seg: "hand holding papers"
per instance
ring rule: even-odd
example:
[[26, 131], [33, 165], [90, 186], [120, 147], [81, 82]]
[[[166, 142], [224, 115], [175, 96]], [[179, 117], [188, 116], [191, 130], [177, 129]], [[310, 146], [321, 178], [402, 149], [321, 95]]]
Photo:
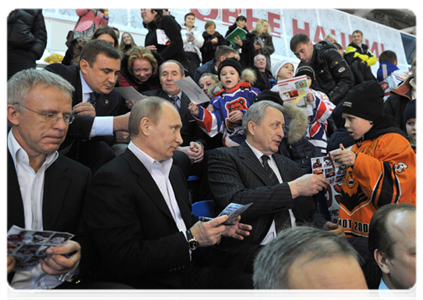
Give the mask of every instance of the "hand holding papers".
[[281, 97], [284, 102], [289, 102], [301, 107], [306, 107], [306, 98], [305, 98], [307, 94], [309, 89], [307, 81], [307, 75], [302, 75], [304, 76], [300, 76], [288, 79], [278, 81], [277, 83], [279, 92]]
[[234, 40], [237, 36], [240, 40], [241, 39], [247, 34], [247, 31], [239, 27], [238, 27], [230, 33], [226, 38], [226, 40], [230, 41], [233, 45], [237, 45], [236, 44]]
[[115, 90], [119, 92], [124, 99], [126, 100], [128, 108], [132, 108], [133, 105], [138, 101], [143, 99], [147, 97], [147, 96], [144, 95], [139, 93], [138, 91], [134, 89], [135, 88], [131, 86], [129, 87], [116, 87]]
[[174, 82], [174, 84], [178, 86], [188, 97], [191, 101], [192, 102], [198, 105], [204, 103], [209, 102], [210, 100], [207, 96], [202, 90], [194, 81], [191, 77], [186, 77], [184, 78]]

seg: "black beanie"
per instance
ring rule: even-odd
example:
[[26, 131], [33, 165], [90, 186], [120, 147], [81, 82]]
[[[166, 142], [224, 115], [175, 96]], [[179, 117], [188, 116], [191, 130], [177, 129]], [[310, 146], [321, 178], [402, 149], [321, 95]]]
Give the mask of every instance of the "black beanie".
[[310, 77], [312, 81], [312, 84], [315, 80], [315, 74], [314, 70], [311, 65], [312, 64], [301, 62], [298, 66], [296, 71], [295, 74], [296, 77], [305, 75]]
[[241, 77], [242, 69], [242, 67], [238, 60], [235, 58], [226, 58], [219, 64], [218, 69], [218, 77], [220, 81], [220, 74], [223, 67], [227, 66], [231, 66], [235, 68], [239, 74], [240, 78]]
[[368, 80], [370, 81], [365, 81], [353, 87], [347, 94], [342, 104], [342, 113], [346, 113], [355, 116], [374, 122], [378, 120], [382, 115], [384, 102], [383, 98], [384, 96], [384, 92], [380, 85], [374, 80]]
[[260, 93], [256, 96], [253, 99], [252, 103], [255, 103], [260, 101], [267, 100], [272, 101], [278, 104], [283, 105], [283, 101], [278, 92], [276, 92], [269, 90], [264, 90], [264, 91]]
[[410, 119], [412, 118], [416, 118], [416, 100], [411, 100], [406, 106], [404, 112], [404, 122], [406, 122]]

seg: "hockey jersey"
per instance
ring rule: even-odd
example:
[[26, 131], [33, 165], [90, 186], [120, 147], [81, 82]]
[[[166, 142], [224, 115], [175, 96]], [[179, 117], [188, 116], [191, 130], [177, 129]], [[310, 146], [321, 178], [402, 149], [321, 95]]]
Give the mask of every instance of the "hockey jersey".
[[229, 113], [236, 110], [240, 110], [245, 114], [255, 97], [260, 93], [259, 89], [252, 87], [250, 83], [242, 80], [238, 85], [231, 89], [227, 90], [223, 89], [217, 93], [215, 98], [213, 98], [210, 102], [213, 106], [214, 111], [210, 111], [200, 106], [199, 107], [199, 113], [197, 117], [194, 117], [199, 126], [211, 137], [213, 137], [219, 133], [223, 133], [222, 141], [224, 146], [228, 147], [240, 145], [245, 139], [241, 120], [234, 122], [229, 121]]
[[384, 116], [382, 122], [386, 127], [380, 130], [380, 124], [374, 126], [364, 137], [364, 141], [358, 141], [350, 150], [357, 154], [354, 166], [348, 167], [345, 181], [342, 186], [340, 208], [339, 206], [338, 224], [344, 227], [347, 236], [368, 236], [370, 221], [375, 211], [381, 206], [392, 203], [408, 202], [416, 206], [416, 156], [410, 144], [398, 128], [388, 128], [393, 121], [389, 116]]

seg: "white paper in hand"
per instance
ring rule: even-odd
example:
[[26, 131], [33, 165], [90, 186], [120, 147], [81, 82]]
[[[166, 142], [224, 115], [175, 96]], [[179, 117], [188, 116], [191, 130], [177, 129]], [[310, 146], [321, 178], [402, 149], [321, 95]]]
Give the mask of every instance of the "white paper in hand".
[[131, 87], [115, 87], [114, 89], [118, 91], [124, 99], [128, 101], [133, 100], [136, 102], [143, 99], [147, 97], [148, 96], [139, 93], [134, 87], [130, 86]]
[[173, 83], [178, 86], [188, 97], [192, 102], [198, 105], [199, 104], [205, 103], [210, 101], [210, 100], [207, 96], [197, 84], [196, 84], [192, 78], [188, 76]]

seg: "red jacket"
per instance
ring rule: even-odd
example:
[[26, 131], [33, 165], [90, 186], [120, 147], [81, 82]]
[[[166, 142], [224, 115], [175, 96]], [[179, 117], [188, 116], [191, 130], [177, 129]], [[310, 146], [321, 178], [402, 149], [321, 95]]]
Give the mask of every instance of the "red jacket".
[[91, 27], [92, 23], [95, 22], [95, 27], [97, 28], [102, 25], [107, 25], [108, 23], [108, 17], [106, 18], [104, 14], [100, 11], [98, 11], [98, 13], [95, 17], [93, 9], [77, 9], [76, 12], [77, 14], [80, 18], [78, 22], [75, 27], [74, 31], [84, 31]]

